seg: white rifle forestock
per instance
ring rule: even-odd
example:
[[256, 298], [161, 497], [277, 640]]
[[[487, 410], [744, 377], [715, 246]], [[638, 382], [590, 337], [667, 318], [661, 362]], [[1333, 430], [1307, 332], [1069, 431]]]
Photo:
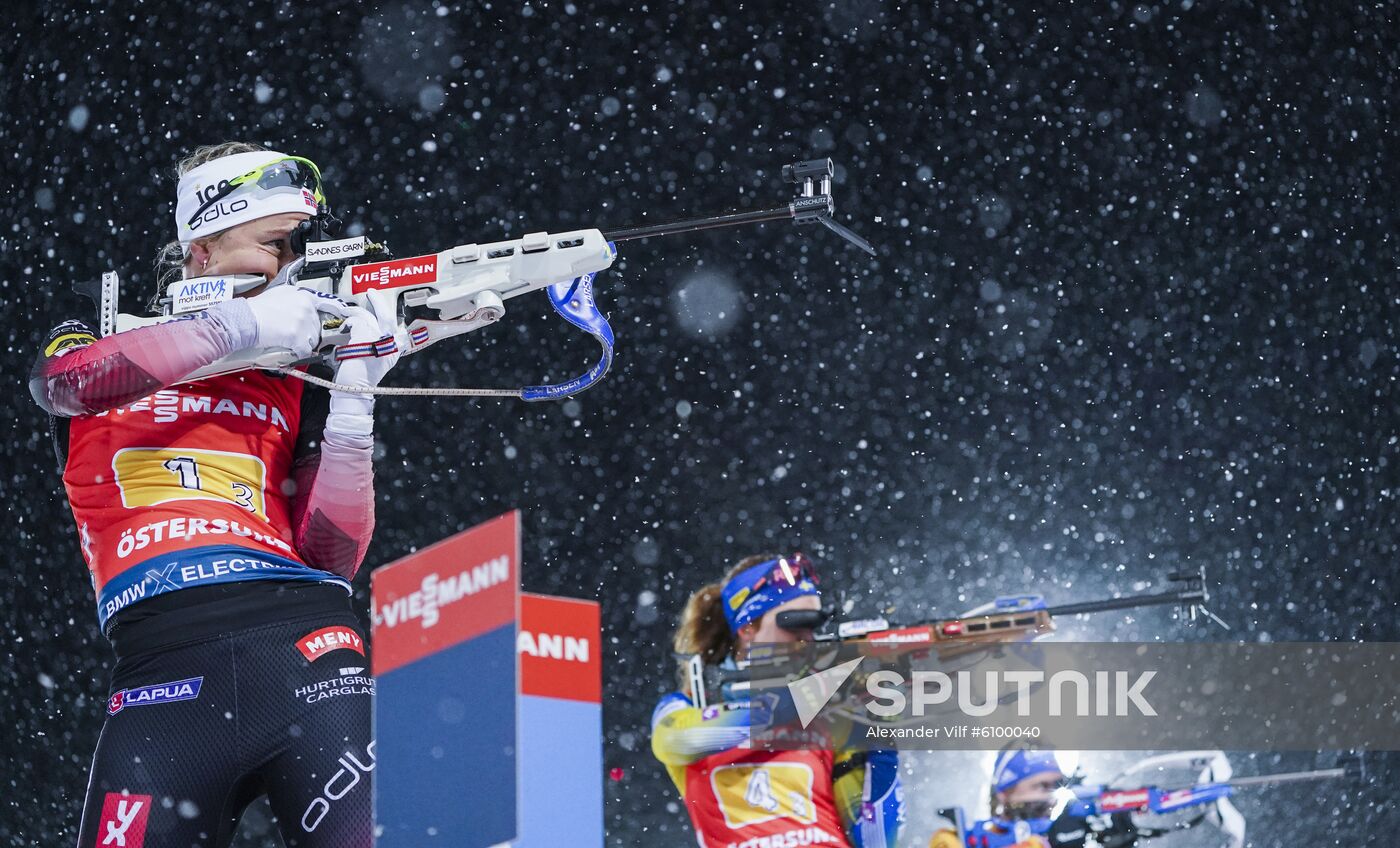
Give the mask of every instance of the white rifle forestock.
[[[401, 307], [426, 307], [436, 318], [416, 318], [400, 327], [396, 336], [404, 353], [419, 351], [435, 342], [495, 323], [505, 314], [505, 300], [611, 267], [616, 254], [599, 229], [587, 229], [560, 233], [530, 233], [521, 238], [481, 244], [465, 244], [432, 254], [385, 261], [320, 263], [295, 283], [364, 307], [376, 315], [401, 315]], [[187, 379], [198, 379], [255, 368], [287, 367], [298, 363], [286, 349], [250, 349], [232, 354], [191, 374]], [[118, 332], [184, 317], [179, 315], [148, 317], [117, 313], [113, 329]], [[343, 343], [349, 339], [336, 329], [338, 323], [329, 321], [320, 346]], [[116, 281], [113, 273], [110, 284], [103, 287], [104, 308], [115, 311]], [[396, 271], [420, 266], [426, 270], [395, 275]]]

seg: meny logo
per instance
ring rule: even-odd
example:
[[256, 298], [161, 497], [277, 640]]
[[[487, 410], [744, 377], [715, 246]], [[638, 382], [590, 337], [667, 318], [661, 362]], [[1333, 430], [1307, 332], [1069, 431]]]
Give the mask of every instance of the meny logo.
[[297, 640], [297, 648], [308, 661], [313, 661], [324, 654], [339, 649], [350, 649], [364, 656], [363, 640], [352, 628], [344, 626], [331, 626], [308, 633]]

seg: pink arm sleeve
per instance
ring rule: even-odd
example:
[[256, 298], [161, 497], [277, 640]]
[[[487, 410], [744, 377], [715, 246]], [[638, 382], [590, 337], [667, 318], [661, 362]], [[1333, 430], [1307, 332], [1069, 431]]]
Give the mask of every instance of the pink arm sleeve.
[[111, 335], [82, 345], [62, 348], [51, 355], [41, 356], [30, 375], [30, 390], [38, 404], [50, 414], [69, 417], [100, 412], [130, 403], [177, 382], [194, 371], [233, 352], [252, 346], [256, 340], [256, 328], [251, 311], [245, 303], [229, 301], [186, 319], [177, 320]]
[[336, 427], [336, 416], [330, 416], [324, 431], [319, 451], [304, 458], [295, 469], [296, 494], [293, 504], [294, 545], [308, 564], [351, 580], [364, 559], [374, 526], [374, 498], [372, 460], [373, 436], [369, 433], [344, 433]]

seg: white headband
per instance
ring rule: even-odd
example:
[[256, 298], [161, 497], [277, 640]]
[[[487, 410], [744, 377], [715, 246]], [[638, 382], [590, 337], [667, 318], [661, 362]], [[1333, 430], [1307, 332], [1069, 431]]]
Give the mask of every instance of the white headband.
[[315, 215], [319, 209], [312, 191], [294, 186], [281, 186], [265, 189], [249, 190], [243, 186], [212, 204], [207, 202], [228, 181], [253, 171], [262, 166], [289, 158], [286, 154], [273, 151], [259, 151], [229, 155], [212, 160], [192, 169], [180, 178], [177, 191], [176, 220], [178, 239], [186, 248], [195, 240], [213, 235], [243, 223], [277, 214], [298, 212]]

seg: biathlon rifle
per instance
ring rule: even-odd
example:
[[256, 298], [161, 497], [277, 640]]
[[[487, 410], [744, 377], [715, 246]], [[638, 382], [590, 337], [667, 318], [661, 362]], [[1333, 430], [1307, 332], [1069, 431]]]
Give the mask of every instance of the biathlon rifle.
[[[1233, 779], [1231, 764], [1223, 751], [1177, 751], [1139, 761], [1119, 774], [1109, 785], [1085, 785], [1082, 771], [1067, 780], [1068, 799], [1063, 800], [1049, 819], [1029, 820], [1055, 848], [1083, 845], [1090, 838], [1101, 848], [1130, 848], [1145, 840], [1207, 824], [1217, 827], [1231, 848], [1245, 845], [1245, 818], [1230, 800], [1237, 789], [1343, 778], [1365, 779], [1365, 765], [1360, 756], [1342, 756], [1333, 767]], [[961, 807], [938, 810], [938, 814], [954, 824], [964, 845], [972, 834], [978, 848], [1000, 848], [996, 830], [1006, 830], [1010, 836], [1012, 828], [990, 828], [968, 823]], [[1146, 781], [1149, 774], [1177, 768], [1196, 774], [1196, 783], [1163, 787]]]
[[[498, 396], [537, 400], [567, 397], [591, 387], [605, 375], [612, 361], [613, 333], [605, 316], [596, 308], [591, 291], [595, 275], [614, 263], [617, 242], [782, 220], [822, 225], [873, 257], [875, 250], [868, 242], [832, 218], [835, 210], [831, 184], [835, 169], [830, 158], [796, 163], [782, 167], [783, 180], [799, 185], [799, 196], [784, 206], [605, 231], [586, 229], [559, 233], [533, 232], [516, 239], [459, 245], [437, 253], [395, 259], [386, 246], [363, 237], [335, 238], [338, 222], [328, 211], [304, 222], [292, 236], [293, 247], [306, 260], [292, 282], [371, 310], [376, 316], [394, 315], [398, 321], [397, 333], [375, 344], [381, 351], [415, 353], [439, 341], [497, 323], [505, 313], [505, 300], [545, 288], [555, 309], [564, 319], [595, 336], [604, 350], [601, 359], [585, 373], [562, 383], [513, 389], [375, 388], [369, 393], [390, 394]], [[119, 281], [116, 272], [107, 272], [94, 295], [99, 303], [102, 336], [192, 314], [232, 297], [234, 280], [227, 275], [182, 279], [168, 287], [160, 316], [144, 317], [119, 312]], [[269, 349], [237, 352], [191, 374], [189, 380], [255, 368], [278, 370], [326, 386], [334, 385], [303, 373], [290, 351]], [[346, 357], [347, 334], [328, 318], [317, 357]]]
[[[1053, 632], [1055, 617], [1161, 606], [1176, 606], [1191, 623], [1204, 617], [1228, 629], [1228, 625], [1205, 606], [1209, 599], [1204, 566], [1196, 572], [1169, 573], [1167, 580], [1174, 586], [1169, 591], [1049, 606], [1041, 594], [1023, 594], [998, 597], [957, 617], [906, 624], [893, 623], [882, 616], [839, 622], [833, 632], [817, 632], [813, 641], [862, 642], [911, 645], [926, 644], [939, 650], [940, 655], [984, 643], [1035, 639]], [[777, 626], [790, 630], [818, 630], [835, 613], [830, 607], [819, 610], [780, 611], [777, 617]]]
[[[1210, 599], [1204, 565], [1195, 572], [1172, 572], [1166, 579], [1173, 586], [1166, 591], [1049, 606], [1041, 594], [1002, 595], [957, 617], [901, 624], [880, 616], [837, 622], [834, 630], [825, 626], [835, 617], [835, 607], [778, 612], [775, 623], [784, 630], [812, 632], [810, 646], [819, 650], [822, 646], [860, 644], [911, 650], [910, 655], [933, 651], [943, 660], [984, 649], [988, 643], [1032, 641], [1054, 632], [1056, 617], [1162, 606], [1175, 606], [1188, 621], [1209, 620], [1229, 630], [1229, 626], [1206, 606]], [[686, 673], [692, 692], [720, 690], [734, 692], [782, 684], [775, 680], [752, 681], [753, 669], [771, 662], [759, 649], [732, 668], [703, 667], [695, 658], [689, 658]], [[793, 668], [791, 676], [803, 676], [805, 669], [792, 666], [793, 654], [784, 646], [774, 646], [771, 663]]]

